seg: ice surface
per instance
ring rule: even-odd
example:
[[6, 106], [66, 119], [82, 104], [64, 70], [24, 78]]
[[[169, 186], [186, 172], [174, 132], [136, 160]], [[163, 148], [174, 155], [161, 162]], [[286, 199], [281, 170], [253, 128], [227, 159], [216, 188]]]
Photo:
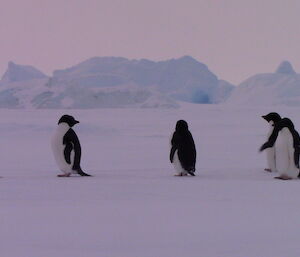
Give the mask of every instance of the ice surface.
[[236, 87], [228, 82], [223, 80], [219, 80], [219, 82], [217, 88], [216, 88], [211, 100], [212, 100], [213, 103], [222, 103], [227, 101], [227, 100], [235, 89], [236, 89]]
[[51, 87], [47, 93], [47, 95], [43, 92], [35, 97], [32, 101], [33, 106], [37, 108], [61, 108], [82, 109], [105, 108], [129, 108], [136, 107], [159, 108], [176, 108], [180, 106], [172, 99], [154, 90], [141, 88], [134, 85], [124, 85], [122, 86], [95, 88], [85, 88], [85, 86], [68, 86], [61, 91], [60, 88], [55, 87]]
[[238, 86], [234, 90], [226, 102], [231, 105], [264, 106], [268, 106], [272, 105], [274, 106], [279, 105], [296, 106], [296, 107], [300, 106], [300, 74], [295, 73], [290, 63], [286, 62], [282, 62], [278, 68], [275, 73], [267, 73], [254, 75], [243, 82]]
[[276, 71], [276, 73], [289, 74], [294, 74], [296, 73], [293, 68], [290, 62], [286, 61], [283, 61], [279, 66]]
[[33, 79], [40, 79], [47, 78], [47, 76], [32, 66], [26, 65], [19, 65], [12, 62], [8, 62], [8, 67], [2, 78], [0, 82], [0, 84], [5, 84], [13, 82], [24, 81], [30, 80]]
[[50, 89], [46, 86], [49, 79], [47, 78], [40, 79], [32, 79], [24, 81], [9, 82], [11, 83], [1, 85], [0, 96], [0, 108], [23, 109], [30, 109], [35, 108], [33, 101], [37, 98], [35, 96], [46, 95], [50, 93]]
[[[233, 86], [228, 84], [223, 88], [224, 84], [220, 83], [218, 78], [208, 68], [205, 64], [201, 63], [189, 56], [185, 56], [181, 58], [157, 62], [144, 59], [140, 60], [129, 60], [125, 58], [115, 57], [94, 57], [70, 68], [63, 70], [55, 71], [53, 75], [53, 84], [62, 84], [72, 86], [76, 86], [83, 85], [85, 88], [90, 87], [105, 87], [109, 86], [113, 87], [119, 85], [130, 84], [134, 84], [144, 88], [151, 87], [176, 99], [189, 102], [202, 103], [210, 103], [223, 102], [227, 95], [220, 94], [219, 91], [225, 90], [229, 93], [233, 90]], [[218, 93], [218, 97], [214, 96]]]
[[[63, 70], [55, 71], [52, 77], [48, 78], [36, 69], [30, 66], [25, 66], [9, 63], [8, 69], [0, 82], [0, 107], [5, 108], [76, 108], [80, 109], [93, 108], [145, 107], [150, 108], [169, 108], [178, 107], [176, 100], [199, 103], [218, 103], [223, 102], [228, 98], [234, 87], [227, 82], [221, 81], [209, 70], [207, 66], [188, 56], [177, 59], [157, 62], [144, 59], [140, 60], [129, 60], [125, 58], [109, 57], [95, 57]], [[36, 80], [44, 81], [37, 85]]]
[[[273, 174], [265, 173], [266, 162], [264, 154], [259, 154], [258, 149], [265, 139], [269, 126], [260, 116], [273, 110], [292, 119], [298, 131], [300, 126], [298, 109], [285, 107], [265, 108], [183, 104], [180, 109], [114, 109], [78, 110], [0, 110], [1, 155], [0, 204], [0, 241], [1, 257], [38, 257], [42, 256], [73, 257], [151, 257], [155, 256], [172, 257], [228, 257], [255, 256], [272, 257], [279, 256], [298, 257], [300, 253], [298, 236], [300, 228], [299, 223], [300, 208], [299, 204], [300, 186], [299, 181], [281, 181], [273, 179]], [[81, 141], [83, 151], [82, 168], [95, 176], [88, 178], [77, 177], [57, 178], [58, 171], [50, 150], [50, 138], [56, 126], [58, 118], [65, 113], [73, 115], [81, 122], [75, 129]], [[197, 177], [174, 177], [173, 167], [168, 161], [170, 136], [178, 119], [187, 119], [198, 150]]]

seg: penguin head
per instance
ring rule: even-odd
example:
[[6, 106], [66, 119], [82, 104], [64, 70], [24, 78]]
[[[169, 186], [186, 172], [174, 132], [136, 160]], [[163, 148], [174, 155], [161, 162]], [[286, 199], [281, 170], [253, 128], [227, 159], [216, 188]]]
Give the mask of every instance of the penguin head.
[[75, 120], [73, 116], [68, 115], [64, 115], [59, 119], [58, 124], [62, 123], [66, 123], [71, 127], [72, 127], [76, 124], [80, 122], [76, 120]]
[[177, 132], [181, 132], [188, 131], [188, 126], [187, 122], [183, 120], [179, 120], [178, 122], [177, 120], [176, 126], [176, 130]]
[[268, 122], [272, 122], [271, 121], [273, 122], [272, 126], [273, 125], [281, 120], [281, 118], [279, 114], [275, 112], [272, 112], [268, 114], [261, 117], [264, 119]]
[[282, 129], [286, 127], [289, 128], [290, 131], [293, 131], [294, 129], [294, 125], [292, 121], [288, 118], [284, 118], [276, 124], [276, 128], [280, 131]]

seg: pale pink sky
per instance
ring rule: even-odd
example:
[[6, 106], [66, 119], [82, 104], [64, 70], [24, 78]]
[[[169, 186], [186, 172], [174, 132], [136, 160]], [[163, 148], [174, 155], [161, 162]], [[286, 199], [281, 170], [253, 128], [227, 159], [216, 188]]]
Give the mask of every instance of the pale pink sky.
[[190, 55], [207, 65], [218, 77], [237, 84], [251, 75], [260, 72], [273, 72], [282, 60], [290, 60], [296, 71], [300, 71], [300, 0], [138, 0], [0, 0], [0, 31], [1, 35], [0, 44], [0, 75], [6, 70], [7, 62], [11, 60], [17, 63], [32, 65], [50, 75], [54, 69], [66, 68], [93, 56], [119, 56], [138, 59], [145, 58], [156, 60], [162, 60], [170, 58], [177, 58], [184, 55]]

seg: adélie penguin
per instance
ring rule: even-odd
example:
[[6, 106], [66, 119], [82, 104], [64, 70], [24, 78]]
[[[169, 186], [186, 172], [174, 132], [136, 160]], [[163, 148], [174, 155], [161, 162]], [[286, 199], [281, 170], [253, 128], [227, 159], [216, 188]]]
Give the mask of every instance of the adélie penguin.
[[275, 146], [276, 162], [276, 167], [279, 173], [279, 176], [275, 178], [286, 180], [293, 179], [299, 177], [299, 165], [300, 143], [300, 138], [298, 133], [295, 129], [293, 124], [291, 120], [287, 118], [283, 118], [282, 120], [275, 124], [274, 130], [273, 130], [272, 134], [269, 139], [260, 149], [260, 152], [268, 148]]
[[179, 120], [176, 124], [176, 128], [171, 140], [170, 161], [173, 164], [176, 171], [176, 176], [186, 176], [189, 174], [195, 176], [196, 152], [196, 150], [193, 138], [191, 132], [189, 131], [187, 122], [183, 120]]
[[[276, 172], [276, 159], [275, 150], [274, 146], [269, 148], [268, 148], [265, 150], [266, 154], [268, 167], [264, 170], [267, 171], [272, 172]], [[269, 141], [270, 136], [271, 136], [274, 129], [275, 124], [281, 120], [281, 118], [279, 114], [275, 112], [272, 112], [268, 114], [261, 117], [264, 119], [268, 122], [269, 126], [269, 130], [267, 136]]]
[[90, 176], [90, 175], [82, 171], [80, 164], [81, 160], [81, 146], [78, 137], [72, 127], [80, 122], [76, 120], [72, 116], [68, 115], [63, 115], [58, 122], [58, 126], [52, 138], [51, 143], [53, 153], [57, 164], [59, 168], [63, 173], [58, 177], [68, 177], [72, 174], [78, 174], [82, 176]]

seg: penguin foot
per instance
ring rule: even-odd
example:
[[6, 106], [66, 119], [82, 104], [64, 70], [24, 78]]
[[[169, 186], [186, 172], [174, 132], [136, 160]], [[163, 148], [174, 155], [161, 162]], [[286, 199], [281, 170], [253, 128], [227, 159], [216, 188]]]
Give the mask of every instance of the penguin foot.
[[188, 172], [188, 174], [192, 175], [190, 176], [195, 176], [195, 173], [193, 172]]
[[175, 174], [174, 176], [187, 176], [189, 174], [184, 173], [180, 172], [182, 173]]
[[60, 174], [56, 176], [58, 177], [68, 177], [72, 174], [70, 173], [64, 173], [66, 174]]
[[272, 172], [272, 170], [268, 168], [265, 168], [264, 171], [271, 172]]
[[286, 180], [291, 180], [292, 178], [288, 176], [284, 175], [280, 175], [282, 176], [274, 177], [275, 179]]

